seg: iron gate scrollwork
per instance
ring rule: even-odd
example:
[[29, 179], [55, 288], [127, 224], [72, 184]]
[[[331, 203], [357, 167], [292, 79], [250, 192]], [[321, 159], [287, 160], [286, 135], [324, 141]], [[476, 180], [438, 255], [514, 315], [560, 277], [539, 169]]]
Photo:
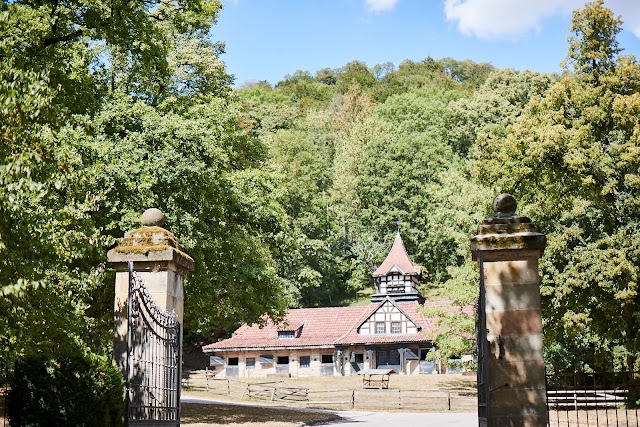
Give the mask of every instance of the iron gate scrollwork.
[[180, 415], [181, 328], [175, 311], [165, 311], [159, 308], [152, 298], [142, 280], [133, 270], [133, 262], [129, 262], [129, 289], [127, 311], [127, 324], [126, 391], [127, 419], [129, 427], [135, 425], [139, 422], [147, 424], [152, 420], [154, 425], [164, 425], [179, 426]]

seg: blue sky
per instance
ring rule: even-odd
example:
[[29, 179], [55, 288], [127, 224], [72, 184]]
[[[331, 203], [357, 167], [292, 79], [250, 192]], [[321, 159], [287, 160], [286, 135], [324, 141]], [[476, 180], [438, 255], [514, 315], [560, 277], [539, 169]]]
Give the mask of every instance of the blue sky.
[[[230, 73], [236, 76], [236, 86], [248, 81], [266, 80], [273, 84], [299, 69], [313, 73], [322, 68], [338, 68], [353, 60], [363, 61], [371, 67], [378, 63], [391, 62], [397, 65], [404, 60], [420, 61], [429, 56], [434, 58], [451, 57], [459, 60], [470, 59], [479, 62], [488, 62], [499, 68], [506, 67], [522, 70], [527, 69], [544, 72], [560, 71], [560, 63], [566, 56], [571, 10], [584, 4], [582, 0], [223, 0], [224, 8], [212, 33], [212, 39], [226, 42], [226, 52], [222, 57]], [[623, 30], [618, 39], [625, 53], [640, 56], [640, 0], [606, 0], [604, 4], [624, 19]]]

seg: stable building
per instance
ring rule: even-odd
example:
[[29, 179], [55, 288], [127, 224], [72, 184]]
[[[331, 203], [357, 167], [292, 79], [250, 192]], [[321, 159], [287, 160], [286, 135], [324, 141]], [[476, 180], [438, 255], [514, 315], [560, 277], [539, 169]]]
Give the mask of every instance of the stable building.
[[399, 374], [433, 373], [437, 370], [435, 364], [425, 360], [426, 353], [432, 348], [436, 330], [436, 319], [425, 317], [419, 307], [440, 307], [445, 306], [451, 310], [461, 310], [470, 315], [474, 314], [472, 307], [461, 308], [452, 306], [450, 302], [436, 301], [425, 303], [419, 292], [419, 285], [421, 278], [421, 267], [413, 264], [406, 251], [399, 232], [387, 257], [373, 274], [376, 291], [371, 298], [371, 304], [364, 306], [290, 309], [282, 323], [275, 324], [269, 319], [265, 325], [244, 325], [235, 331], [232, 337], [203, 347], [203, 351], [210, 355], [210, 364], [218, 378], [236, 378], [282, 376], [318, 376], [355, 375], [363, 369], [378, 368], [392, 369]]

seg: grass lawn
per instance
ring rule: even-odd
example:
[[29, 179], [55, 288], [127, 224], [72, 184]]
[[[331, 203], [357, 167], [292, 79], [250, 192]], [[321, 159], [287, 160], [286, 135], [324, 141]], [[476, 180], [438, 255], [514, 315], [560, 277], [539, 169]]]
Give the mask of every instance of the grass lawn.
[[[390, 375], [389, 389], [398, 390], [443, 391], [463, 391], [475, 393], [476, 389], [476, 376], [474, 372], [470, 375], [464, 374], [430, 375]], [[245, 378], [229, 380], [231, 391], [247, 383], [258, 383], [279, 382], [283, 381], [294, 386], [307, 388], [312, 392], [322, 392], [340, 390], [362, 389], [363, 380], [362, 376], [323, 376], [325, 377], [269, 378]], [[215, 388], [215, 392], [222, 392], [226, 393], [228, 385], [227, 380], [216, 380], [209, 381], [210, 388]], [[204, 379], [194, 379], [192, 384], [198, 388], [205, 386]]]

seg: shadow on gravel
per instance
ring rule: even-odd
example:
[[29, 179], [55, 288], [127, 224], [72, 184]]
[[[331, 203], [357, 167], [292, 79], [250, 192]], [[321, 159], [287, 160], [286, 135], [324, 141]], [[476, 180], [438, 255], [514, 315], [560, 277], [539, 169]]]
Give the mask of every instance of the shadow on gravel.
[[271, 408], [255, 406], [232, 405], [221, 403], [212, 404], [194, 403], [181, 403], [181, 424], [209, 423], [222, 424], [226, 424], [280, 422], [303, 423], [310, 426], [315, 425], [320, 425], [332, 422], [337, 422], [343, 419], [338, 415], [327, 411], [301, 410], [281, 408]]

